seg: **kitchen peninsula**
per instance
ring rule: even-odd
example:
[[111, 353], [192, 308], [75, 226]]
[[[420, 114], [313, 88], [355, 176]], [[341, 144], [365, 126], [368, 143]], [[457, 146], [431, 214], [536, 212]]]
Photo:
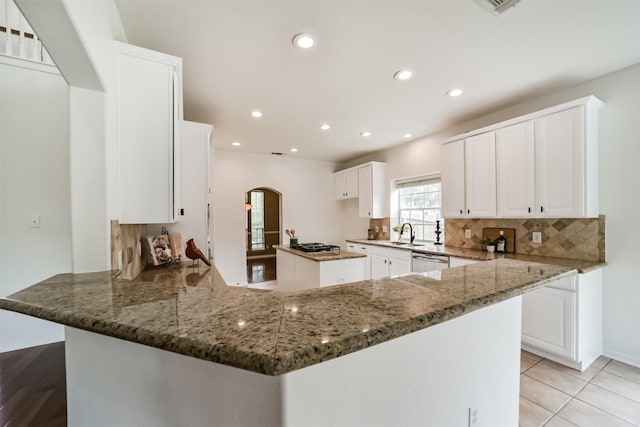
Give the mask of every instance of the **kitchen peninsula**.
[[69, 425], [151, 424], [156, 425], [414, 425], [466, 425], [471, 410], [475, 410], [479, 425], [517, 425], [518, 403], [521, 295], [559, 278], [577, 275], [575, 270], [558, 266], [510, 260], [495, 260], [442, 271], [439, 279], [417, 274], [295, 292], [266, 291], [226, 285], [216, 269], [175, 266], [145, 270], [135, 281], [120, 280], [114, 272], [58, 275], [1, 300], [0, 308], [66, 324], [67, 381]]

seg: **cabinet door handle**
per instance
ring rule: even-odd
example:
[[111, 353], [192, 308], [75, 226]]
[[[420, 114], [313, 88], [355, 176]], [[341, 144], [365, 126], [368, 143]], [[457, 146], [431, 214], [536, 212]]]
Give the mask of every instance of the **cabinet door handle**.
[[393, 264], [392, 263], [390, 259], [389, 261], [389, 265]]
[[387, 260], [384, 260], [385, 265], [387, 262]]
[[544, 208], [542, 205], [540, 208], [540, 212], [543, 213], [544, 212]]
[[470, 209], [467, 209], [467, 214], [470, 214]]
[[531, 213], [531, 207], [528, 207], [528, 213]]
[[461, 208], [460, 210], [460, 214], [463, 214], [463, 210]]

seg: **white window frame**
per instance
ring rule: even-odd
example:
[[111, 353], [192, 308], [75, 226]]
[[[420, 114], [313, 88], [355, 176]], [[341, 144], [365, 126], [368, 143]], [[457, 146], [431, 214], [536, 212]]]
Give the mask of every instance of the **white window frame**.
[[[395, 199], [393, 204], [396, 208], [394, 221], [399, 225], [405, 222], [411, 223], [416, 234], [416, 241], [427, 242], [435, 241], [435, 235], [434, 231], [436, 225], [435, 220], [440, 219], [440, 228], [444, 233], [444, 218], [442, 218], [442, 203], [441, 180], [440, 174], [427, 175], [396, 180], [395, 183]], [[433, 184], [436, 183], [440, 184], [440, 202], [438, 207], [416, 207], [401, 209], [401, 197], [404, 189], [421, 186], [427, 184]], [[407, 212], [411, 211], [420, 212], [423, 216], [425, 210], [436, 210], [437, 213], [432, 221], [424, 220], [424, 215], [419, 221], [416, 217], [421, 215], [408, 215], [414, 219], [407, 220], [403, 220], [403, 212]], [[402, 240], [409, 240], [409, 230], [407, 226], [402, 236]], [[441, 242], [444, 238], [441, 234]]]

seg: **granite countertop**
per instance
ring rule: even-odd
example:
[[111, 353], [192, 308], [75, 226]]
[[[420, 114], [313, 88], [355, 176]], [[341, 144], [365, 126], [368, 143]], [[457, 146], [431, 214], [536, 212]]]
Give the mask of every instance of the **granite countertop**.
[[387, 247], [429, 254], [438, 254], [481, 261], [485, 261], [504, 258], [528, 262], [528, 261], [547, 264], [551, 264], [576, 269], [579, 273], [583, 273], [603, 267], [607, 265], [605, 261], [598, 261], [580, 260], [512, 253], [508, 254], [490, 253], [485, 251], [474, 249], [444, 246], [446, 245], [435, 245], [432, 243], [420, 244], [420, 246], [412, 247], [405, 245], [394, 245], [390, 241], [382, 240], [348, 239], [347, 242]]
[[290, 248], [290, 247], [279, 245], [274, 245], [274, 248], [278, 250], [282, 250], [287, 252], [316, 262], [333, 261], [347, 259], [358, 258], [362, 258], [368, 256], [364, 254], [340, 250], [340, 253], [326, 252], [306, 252]]
[[309, 366], [369, 347], [448, 320], [529, 291], [562, 276], [576, 274], [573, 268], [505, 259], [498, 259], [440, 271], [438, 275], [413, 274], [294, 292], [270, 291], [227, 285], [215, 267], [193, 267], [183, 264], [147, 269], [135, 280], [119, 279], [115, 272], [57, 275], [0, 300], [0, 308], [41, 318], [69, 326], [247, 370], [270, 375], [278, 375]]

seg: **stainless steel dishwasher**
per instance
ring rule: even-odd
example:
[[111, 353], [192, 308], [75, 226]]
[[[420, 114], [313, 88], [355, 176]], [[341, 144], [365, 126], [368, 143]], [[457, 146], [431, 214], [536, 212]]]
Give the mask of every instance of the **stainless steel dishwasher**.
[[440, 270], [444, 269], [449, 268], [449, 256], [443, 255], [427, 254], [416, 252], [412, 252], [412, 272], [420, 273], [424, 272]]

